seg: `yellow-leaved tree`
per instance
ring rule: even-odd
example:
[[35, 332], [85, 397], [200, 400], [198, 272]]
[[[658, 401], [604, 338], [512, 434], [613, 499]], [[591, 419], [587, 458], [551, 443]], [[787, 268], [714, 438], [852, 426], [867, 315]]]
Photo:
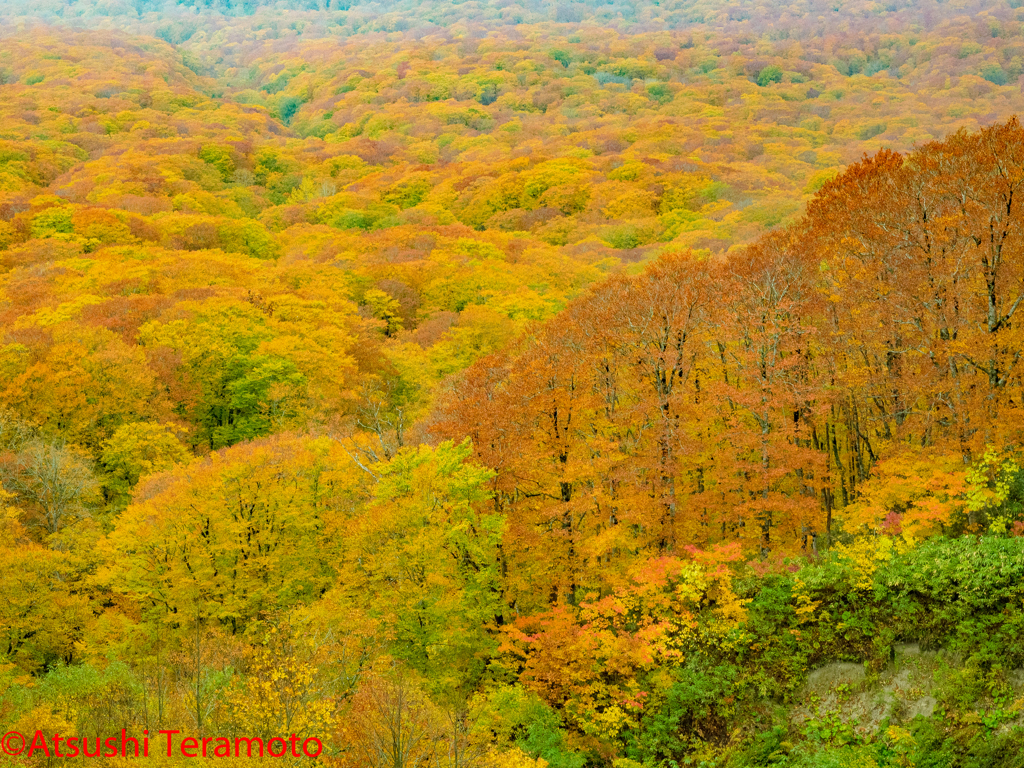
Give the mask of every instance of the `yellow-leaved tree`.
[[106, 542], [110, 557], [103, 577], [112, 587], [133, 597], [144, 611], [172, 629], [211, 621], [236, 634], [252, 621], [269, 611], [314, 600], [334, 581], [330, 552], [323, 537], [332, 484], [323, 480], [335, 443], [329, 440], [279, 436], [236, 446], [151, 477], [137, 488], [134, 502], [125, 510]]

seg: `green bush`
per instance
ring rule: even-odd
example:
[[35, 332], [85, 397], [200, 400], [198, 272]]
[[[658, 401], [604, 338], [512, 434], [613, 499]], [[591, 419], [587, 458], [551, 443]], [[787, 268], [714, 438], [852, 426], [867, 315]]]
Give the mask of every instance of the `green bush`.
[[782, 82], [783, 76], [783, 72], [781, 68], [776, 65], [770, 65], [760, 70], [757, 76], [757, 84], [762, 87], [768, 86], [773, 83], [778, 83]]
[[981, 74], [984, 79], [996, 85], [1005, 85], [1008, 81], [1008, 76], [1001, 66], [997, 64], [989, 65], [982, 67]]
[[681, 762], [693, 743], [702, 741], [723, 742], [728, 738], [732, 703], [740, 673], [736, 666], [728, 663], [717, 663], [694, 655], [685, 666], [674, 671], [676, 680], [667, 692], [661, 706], [646, 713], [631, 756], [642, 760], [647, 764], [660, 764], [659, 761]]

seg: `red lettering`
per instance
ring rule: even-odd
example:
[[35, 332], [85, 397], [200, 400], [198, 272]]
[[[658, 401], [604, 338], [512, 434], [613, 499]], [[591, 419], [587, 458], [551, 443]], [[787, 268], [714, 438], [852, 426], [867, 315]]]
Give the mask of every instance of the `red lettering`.
[[[282, 738], [278, 737], [273, 737], [268, 744], [268, 752], [271, 757], [283, 757], [287, 752], [288, 746], [286, 741]], [[274, 748], [275, 742], [280, 742], [281, 746], [281, 753], [275, 753]]]
[[66, 756], [60, 751], [60, 744], [62, 740], [59, 734], [54, 734], [53, 740], [54, 744], [54, 755], [58, 757], [62, 757]]
[[167, 735], [167, 749], [166, 754], [168, 757], [172, 757], [172, 735], [181, 733], [177, 730], [159, 730], [158, 733]]
[[64, 739], [66, 747], [70, 750], [65, 756], [70, 757], [78, 756], [79, 752], [77, 743], [78, 741], [78, 737], [68, 737]]
[[37, 730], [34, 735], [33, 741], [29, 747], [27, 754], [28, 758], [33, 755], [35, 750], [39, 750], [49, 758], [50, 754], [45, 739], [41, 730]]
[[252, 742], [257, 742], [259, 747], [259, 756], [262, 757], [264, 752], [264, 744], [261, 738], [255, 737], [251, 739], [247, 738], [237, 738], [235, 741], [235, 757], [240, 757], [239, 748], [240, 742], [245, 742], [246, 750], [246, 756], [251, 758], [252, 754], [251, 750], [252, 746]]
[[124, 757], [128, 756], [127, 747], [128, 741], [132, 744], [134, 749], [133, 756], [138, 757], [139, 755], [139, 745], [137, 740], [132, 737], [127, 737], [126, 733], [126, 729], [122, 729], [121, 740], [121, 748], [120, 755]]
[[[197, 739], [189, 737], [186, 738], [181, 741], [180, 753], [186, 757], [198, 757], [199, 743]], [[190, 749], [194, 750], [190, 755], [185, 749]]]
[[[306, 756], [312, 758], [318, 757], [322, 751], [322, 744], [318, 738], [313, 737], [305, 739], [302, 746], [303, 754]], [[307, 749], [307, 744], [311, 741], [315, 742], [317, 751], [311, 754]]]
[[96, 757], [100, 756], [101, 748], [101, 739], [96, 736], [95, 743], [96, 750], [95, 753], [89, 753], [88, 748], [89, 741], [86, 737], [82, 739], [83, 749], [83, 755], [86, 757]]

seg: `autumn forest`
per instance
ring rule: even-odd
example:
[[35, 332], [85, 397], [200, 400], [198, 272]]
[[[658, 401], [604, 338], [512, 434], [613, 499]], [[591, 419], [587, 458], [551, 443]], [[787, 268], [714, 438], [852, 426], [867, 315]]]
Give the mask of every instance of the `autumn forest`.
[[[0, 0], [0, 733], [0, 768], [90, 764], [54, 739], [150, 738], [150, 756], [90, 755], [93, 764], [282, 764], [345, 768], [1024, 768], [1024, 124], [1024, 6], [1020, 0], [593, 0], [547, 3], [536, 0]], [[239, 754], [238, 745], [294, 737], [321, 750]], [[197, 757], [163, 749], [170, 732], [202, 744]]]

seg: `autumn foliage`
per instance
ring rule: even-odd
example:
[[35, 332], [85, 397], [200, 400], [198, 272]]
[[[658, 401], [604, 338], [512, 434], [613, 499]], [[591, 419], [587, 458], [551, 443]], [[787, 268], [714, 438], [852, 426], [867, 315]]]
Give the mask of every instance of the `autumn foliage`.
[[911, 766], [911, 746], [943, 739], [896, 729], [856, 738], [824, 715], [808, 724], [779, 723], [814, 665], [852, 660], [879, 674], [907, 642], [950, 650], [964, 665], [939, 707], [972, 739], [997, 740], [1020, 706], [1007, 699], [1021, 655], [1024, 510], [1024, 336], [1024, 166], [1022, 10], [1009, 3], [788, 3], [671, 1], [660, 3], [392, 3], [383, 9], [336, 3], [34, 3], [11, 0], [0, 13], [0, 726], [95, 736], [171, 728], [206, 737], [299, 735], [323, 740], [322, 765], [342, 768], [546, 768], [802, 765], [812, 746], [872, 748], [869, 765]]

